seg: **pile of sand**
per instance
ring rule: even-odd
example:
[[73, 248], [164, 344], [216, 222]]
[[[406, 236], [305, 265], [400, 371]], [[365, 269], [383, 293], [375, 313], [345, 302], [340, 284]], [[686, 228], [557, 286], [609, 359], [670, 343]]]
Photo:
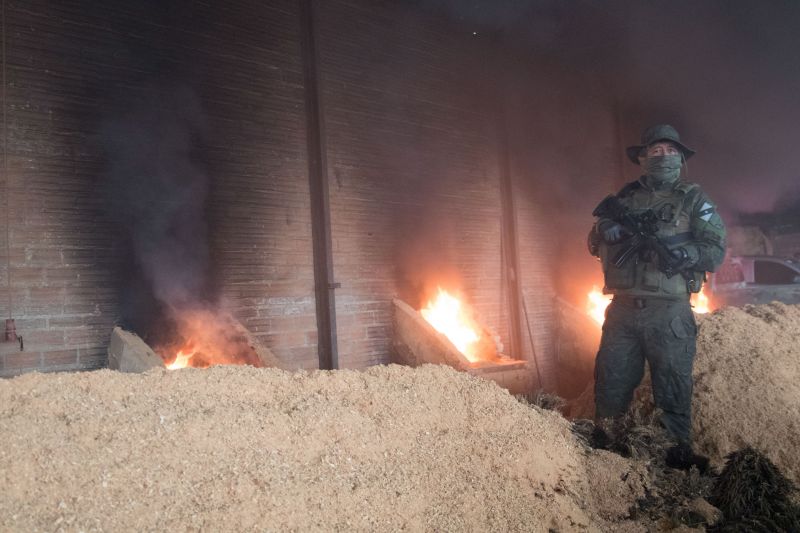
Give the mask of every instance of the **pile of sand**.
[[562, 416], [523, 405], [494, 384], [444, 367], [407, 368], [390, 365], [361, 372], [345, 371], [292, 374], [281, 370], [237, 367], [174, 371], [154, 370], [138, 376], [105, 370], [80, 374], [28, 375], [0, 382], [0, 529], [5, 530], [271, 530], [437, 530], [508, 531], [639, 530], [624, 517], [643, 491], [644, 469], [613, 454], [588, 450], [577, 442]]
[[775, 302], [767, 305], [724, 308], [700, 320], [700, 333], [698, 339], [698, 352], [694, 367], [695, 387], [693, 402], [695, 440], [697, 447], [719, 465], [726, 454], [747, 446], [753, 446], [767, 455], [790, 478], [800, 484], [800, 341], [800, 306], [787, 305]]

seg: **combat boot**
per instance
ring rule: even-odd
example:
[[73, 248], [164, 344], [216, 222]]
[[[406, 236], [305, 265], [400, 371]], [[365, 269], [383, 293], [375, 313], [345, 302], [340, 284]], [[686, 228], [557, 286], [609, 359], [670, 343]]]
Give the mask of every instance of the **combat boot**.
[[709, 471], [709, 458], [698, 454], [694, 453], [690, 444], [686, 442], [681, 442], [667, 449], [665, 461], [667, 466], [674, 469], [689, 470], [694, 465], [702, 475]]

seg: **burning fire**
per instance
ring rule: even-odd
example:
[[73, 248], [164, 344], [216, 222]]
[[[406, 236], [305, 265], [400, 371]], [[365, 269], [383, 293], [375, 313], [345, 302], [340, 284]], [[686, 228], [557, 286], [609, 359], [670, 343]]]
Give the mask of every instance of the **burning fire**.
[[695, 313], [700, 314], [704, 314], [709, 313], [712, 309], [711, 303], [708, 297], [705, 292], [707, 288], [704, 286], [699, 293], [692, 294], [691, 299], [691, 304]]
[[445, 335], [470, 362], [477, 362], [481, 359], [478, 347], [480, 337], [479, 333], [480, 329], [462, 307], [462, 302], [439, 287], [437, 296], [429, 301], [425, 307], [420, 311], [422, 315], [436, 330]]
[[611, 301], [612, 295], [603, 294], [601, 290], [596, 286], [593, 286], [592, 290], [588, 293], [587, 312], [592, 319], [602, 326], [605, 318], [605, 310]]
[[189, 367], [206, 368], [215, 365], [250, 365], [258, 367], [263, 366], [261, 360], [251, 344], [245, 331], [229, 313], [216, 309], [192, 309], [175, 314], [175, 322], [181, 342], [164, 346], [157, 350], [165, 361], [166, 368], [172, 370]]
[[[604, 294], [597, 286], [593, 286], [592, 290], [587, 294], [587, 314], [596, 322], [601, 326], [605, 318], [605, 311], [613, 296]], [[707, 287], [703, 287], [699, 293], [692, 294], [690, 301], [694, 312], [698, 314], [704, 314], [709, 312], [713, 309], [710, 301], [705, 291]]]
[[[188, 367], [190, 362], [192, 358], [196, 352], [192, 348], [188, 353], [184, 353], [183, 349], [178, 351], [178, 352], [174, 361], [166, 366], [167, 369], [172, 370]], [[186, 351], [190, 350], [188, 347]]]

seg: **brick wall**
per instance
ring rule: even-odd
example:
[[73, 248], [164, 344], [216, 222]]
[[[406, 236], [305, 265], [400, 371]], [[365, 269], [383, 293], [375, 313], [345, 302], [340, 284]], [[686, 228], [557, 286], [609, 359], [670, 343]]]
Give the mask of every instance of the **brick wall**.
[[298, 1], [277, 2], [239, 2], [233, 9], [227, 3], [210, 24], [207, 46], [201, 53], [210, 56], [203, 91], [213, 135], [209, 153], [215, 179], [210, 192], [212, 207], [211, 218], [214, 254], [212, 260], [223, 295], [244, 325], [290, 367], [314, 368], [318, 367], [309, 191], [307, 172], [303, 78]]
[[356, 367], [387, 362], [391, 341], [391, 297], [400, 296], [416, 307], [423, 285], [450, 282], [462, 290], [488, 324], [499, 329], [500, 279], [500, 197], [493, 131], [476, 92], [474, 51], [464, 34], [447, 33], [447, 26], [422, 18], [397, 4], [338, 1], [322, 3], [320, 43], [328, 140], [334, 264], [335, 277], [342, 285], [336, 294], [341, 366]]
[[520, 259], [520, 280], [525, 308], [522, 318], [522, 341], [525, 359], [538, 361], [544, 387], [555, 389], [559, 355], [554, 351], [557, 332], [557, 296], [581, 307], [592, 284], [602, 285], [602, 276], [598, 262], [589, 255], [586, 248], [586, 235], [593, 221], [592, 210], [603, 197], [616, 189], [620, 180], [620, 149], [613, 110], [607, 103], [607, 90], [591, 76], [565, 70], [548, 62], [525, 62], [509, 57], [503, 71], [514, 73], [505, 84], [504, 99], [508, 125], [511, 166], [517, 215], [518, 251]]
[[[316, 347], [301, 65], [297, 3], [290, 0], [265, 3], [228, 2], [222, 10], [194, 2], [77, 2], [40, 1], [7, 4], [8, 147], [11, 184], [11, 261], [13, 313], [27, 349], [21, 354], [4, 345], [0, 373], [10, 375], [29, 370], [67, 370], [96, 368], [106, 365], [106, 346], [113, 324], [125, 320], [125, 295], [134, 258], [128, 249], [129, 237], [109, 210], [105, 187], [109, 179], [103, 135], [114, 127], [128, 105], [138, 103], [149, 90], [185, 89], [199, 104], [204, 131], [203, 152], [196, 160], [208, 182], [207, 223], [213, 280], [222, 298], [238, 318], [280, 356], [295, 366], [316, 367]], [[0, 310], [9, 315], [6, 283], [2, 283]], [[142, 191], [144, 201], [165, 201], [157, 191]], [[0, 260], [5, 274], [5, 245]]]
[[[105, 363], [105, 341], [116, 316], [119, 280], [115, 277], [114, 240], [105, 218], [102, 200], [94, 191], [98, 169], [98, 157], [87, 144], [92, 131], [85, 125], [94, 119], [94, 92], [86, 78], [96, 74], [97, 58], [86, 56], [89, 35], [69, 19], [57, 3], [27, 2], [6, 5], [7, 59], [7, 149], [10, 190], [11, 310], [5, 284], [1, 300], [4, 316], [15, 315], [18, 333], [25, 338], [25, 352], [4, 352], [0, 372], [9, 375], [32, 369], [54, 370], [99, 367]], [[8, 256], [4, 253], [1, 261], [5, 268]]]
[[[52, 2], [7, 3], [10, 212], [13, 314], [29, 349], [23, 353], [2, 353], [3, 376], [30, 370], [90, 369], [104, 366], [106, 345], [112, 324], [125, 319], [132, 258], [126, 233], [107, 208], [108, 157], [103, 128], [149, 88], [175, 86], [188, 90], [202, 117], [197, 164], [209, 181], [202, 230], [207, 231], [213, 292], [258, 337], [292, 367], [317, 367], [314, 290], [299, 13], [297, 1], [229, 2], [222, 8], [194, 2]], [[580, 89], [564, 90], [569, 78], [557, 69], [541, 69], [525, 59], [508, 67], [508, 84], [519, 92], [497, 92], [492, 45], [451, 24], [391, 1], [333, 0], [318, 3], [321, 83], [328, 155], [333, 249], [340, 365], [357, 368], [389, 361], [391, 337], [391, 297], [399, 296], [416, 306], [426, 284], [441, 282], [460, 287], [484, 320], [508, 344], [508, 306], [501, 260], [500, 147], [496, 102], [506, 99], [524, 293], [535, 346], [547, 383], [553, 383], [553, 302], [560, 221], [552, 199], [562, 202], [569, 196], [552, 184], [600, 174], [598, 186], [617, 162], [608, 150], [615, 137], [600, 100], [585, 100]], [[593, 150], [591, 169], [567, 157], [586, 140], [603, 139]], [[583, 197], [569, 208], [581, 212], [596, 199]], [[3, 276], [0, 310], [9, 313]], [[0, 275], [5, 276], [5, 248], [0, 246]], [[532, 358], [529, 345], [521, 356]]]

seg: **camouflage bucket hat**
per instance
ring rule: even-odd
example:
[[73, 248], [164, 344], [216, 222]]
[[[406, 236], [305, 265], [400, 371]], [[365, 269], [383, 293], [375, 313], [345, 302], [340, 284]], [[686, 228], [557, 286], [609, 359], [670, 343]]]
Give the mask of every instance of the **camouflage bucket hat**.
[[677, 131], [671, 125], [656, 125], [647, 129], [642, 133], [641, 140], [641, 144], [631, 146], [626, 149], [626, 154], [633, 163], [639, 164], [638, 157], [642, 149], [657, 142], [664, 141], [668, 141], [676, 145], [682, 152], [686, 161], [696, 152], [680, 142], [680, 137]]

